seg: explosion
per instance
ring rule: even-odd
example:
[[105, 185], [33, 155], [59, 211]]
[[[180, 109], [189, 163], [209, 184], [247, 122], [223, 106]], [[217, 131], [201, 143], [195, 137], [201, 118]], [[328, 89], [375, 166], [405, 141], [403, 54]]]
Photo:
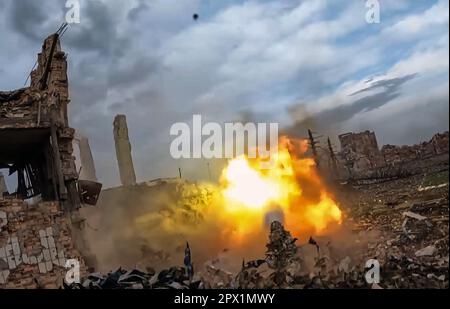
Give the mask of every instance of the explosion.
[[328, 191], [317, 173], [314, 160], [310, 158], [300, 158], [307, 151], [307, 141], [290, 139], [286, 137], [282, 137], [279, 142], [279, 149], [272, 159], [275, 163], [272, 168], [266, 169], [261, 168], [262, 159], [250, 159], [243, 155], [230, 161], [228, 165], [223, 171], [221, 179], [221, 191], [226, 215], [230, 223], [234, 225], [239, 238], [245, 237], [245, 234], [250, 234], [261, 228], [264, 222], [268, 224], [272, 216], [278, 216], [296, 237], [305, 237], [304, 233], [324, 234], [330, 227], [340, 224], [342, 219], [342, 213]]
[[[144, 209], [139, 209], [138, 215], [134, 220], [134, 224], [126, 226], [153, 252], [163, 251], [174, 257], [181, 259], [186, 240], [194, 248], [202, 248], [196, 252], [196, 260], [204, 262], [214, 256], [222, 256], [221, 261], [224, 263], [222, 250], [226, 249], [226, 255], [230, 263], [226, 268], [235, 267], [239, 268], [243, 257], [256, 259], [264, 253], [264, 246], [271, 221], [276, 220], [281, 221], [294, 237], [304, 241], [312, 235], [330, 234], [341, 223], [342, 217], [341, 211], [319, 176], [313, 159], [305, 157], [308, 145], [306, 141], [290, 139], [283, 137], [279, 139], [278, 151], [272, 158], [274, 163], [271, 168], [265, 169], [264, 161], [258, 158], [252, 159], [243, 155], [230, 160], [222, 171], [219, 184], [203, 183], [177, 182], [174, 186], [167, 189], [170, 193], [167, 197], [159, 190], [161, 196], [153, 195]], [[159, 265], [156, 261], [152, 261], [152, 265]], [[166, 261], [160, 261], [162, 266]]]

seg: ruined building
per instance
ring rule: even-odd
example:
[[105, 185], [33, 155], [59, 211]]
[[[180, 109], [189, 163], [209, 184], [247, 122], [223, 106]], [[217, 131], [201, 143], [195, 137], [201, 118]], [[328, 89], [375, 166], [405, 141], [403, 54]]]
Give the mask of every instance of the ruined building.
[[386, 163], [386, 164], [393, 165], [403, 164], [411, 161], [425, 159], [435, 156], [445, 154], [449, 152], [449, 131], [435, 134], [429, 141], [426, 141], [419, 144], [398, 146], [399, 145], [384, 145], [381, 150], [381, 152]]
[[30, 86], [12, 91], [0, 92], [0, 169], [6, 170], [17, 179], [17, 189], [2, 193], [0, 197], [0, 287], [18, 287], [25, 288], [50, 287], [57, 288], [66, 274], [65, 266], [67, 259], [75, 259], [83, 272], [84, 262], [79, 250], [83, 249], [83, 241], [77, 235], [82, 223], [77, 214], [82, 204], [85, 190], [78, 185], [78, 176], [73, 155], [73, 142], [75, 130], [69, 127], [67, 109], [69, 99], [66, 54], [61, 49], [59, 34], [55, 33], [46, 39], [38, 56], [36, 69], [31, 72]]
[[44, 200], [61, 200], [64, 208], [69, 209], [75, 209], [79, 207], [80, 203], [76, 187], [77, 172], [72, 154], [72, 141], [75, 130], [68, 126], [67, 107], [69, 101], [68, 92], [67, 65], [64, 52], [62, 52], [57, 34], [45, 39], [42, 51], [38, 56], [37, 67], [31, 74], [31, 83], [30, 87], [8, 92], [0, 92], [0, 167], [9, 169], [11, 173], [16, 172], [18, 185], [16, 194], [22, 198], [27, 199], [40, 194]]
[[379, 150], [377, 140], [374, 132], [365, 131], [358, 133], [347, 133], [339, 135], [339, 139], [341, 144], [341, 150], [339, 153], [339, 164], [347, 169], [347, 178], [366, 178], [381, 177], [382, 175], [392, 177], [396, 173], [403, 173], [412, 174], [425, 171], [428, 167], [427, 161], [448, 161], [449, 145], [449, 132], [439, 133], [435, 134], [430, 140], [419, 144], [398, 146], [399, 145], [385, 145]]
[[384, 160], [379, 149], [375, 133], [370, 131], [366, 131], [359, 133], [345, 133], [338, 136], [341, 146], [340, 156], [343, 160], [343, 164], [347, 167], [350, 174], [359, 174], [363, 171], [371, 169], [375, 169], [384, 165]]

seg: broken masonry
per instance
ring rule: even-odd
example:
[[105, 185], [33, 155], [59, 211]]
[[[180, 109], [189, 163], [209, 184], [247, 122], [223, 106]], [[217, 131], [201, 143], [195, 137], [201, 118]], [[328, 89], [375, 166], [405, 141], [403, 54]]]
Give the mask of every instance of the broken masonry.
[[[66, 258], [77, 259], [80, 263], [81, 271], [85, 270], [84, 260], [81, 254], [89, 251], [80, 232], [83, 220], [79, 215], [78, 210], [85, 202], [92, 204], [92, 197], [98, 196], [101, 185], [95, 183], [94, 190], [88, 191], [80, 189], [73, 151], [73, 145], [75, 130], [69, 126], [67, 110], [70, 101], [69, 97], [66, 54], [61, 49], [59, 33], [54, 33], [45, 39], [34, 70], [30, 74], [30, 86], [12, 91], [0, 91], [0, 169], [6, 170], [10, 176], [15, 176], [17, 180], [17, 188], [9, 192], [4, 183], [3, 174], [0, 181], [0, 287], [13, 288], [58, 288], [64, 278]], [[84, 187], [89, 187], [89, 183], [85, 183]]]

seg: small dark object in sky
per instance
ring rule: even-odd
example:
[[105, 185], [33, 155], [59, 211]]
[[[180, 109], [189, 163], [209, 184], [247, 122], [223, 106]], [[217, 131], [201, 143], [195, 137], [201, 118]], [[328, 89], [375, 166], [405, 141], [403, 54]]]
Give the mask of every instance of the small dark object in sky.
[[196, 20], [199, 18], [199, 15], [195, 13], [194, 15], [193, 13], [193, 19]]

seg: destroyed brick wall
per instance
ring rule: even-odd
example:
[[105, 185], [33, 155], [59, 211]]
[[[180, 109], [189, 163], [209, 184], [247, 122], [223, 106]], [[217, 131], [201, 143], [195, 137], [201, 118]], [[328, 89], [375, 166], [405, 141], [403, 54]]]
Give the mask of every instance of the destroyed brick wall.
[[[30, 86], [12, 91], [0, 91], [0, 168], [9, 170], [10, 174], [17, 176], [17, 191], [0, 195], [0, 288], [34, 288], [38, 287], [53, 288], [60, 286], [64, 273], [65, 259], [77, 259], [84, 270], [84, 262], [80, 249], [85, 257], [89, 255], [89, 249], [81, 233], [83, 218], [78, 214], [81, 203], [78, 188], [78, 175], [73, 154], [74, 129], [69, 127], [67, 109], [69, 98], [66, 54], [61, 50], [59, 34], [55, 33], [46, 38], [38, 55], [37, 66], [30, 74]], [[26, 199], [43, 201], [36, 204], [25, 204]]]
[[76, 250], [72, 240], [70, 221], [58, 202], [44, 202], [34, 205], [28, 205], [24, 200], [9, 198], [0, 198], [0, 288], [60, 288], [66, 273], [65, 265], [67, 259], [77, 259], [80, 264], [80, 274], [81, 276], [87, 271], [80, 253]]
[[401, 146], [393, 145], [384, 145], [381, 150], [383, 156], [386, 163], [390, 165], [395, 165], [405, 163], [411, 161], [423, 159], [438, 155], [444, 154], [449, 152], [449, 132], [447, 131], [443, 133], [437, 133], [428, 141], [413, 145], [405, 145]]

